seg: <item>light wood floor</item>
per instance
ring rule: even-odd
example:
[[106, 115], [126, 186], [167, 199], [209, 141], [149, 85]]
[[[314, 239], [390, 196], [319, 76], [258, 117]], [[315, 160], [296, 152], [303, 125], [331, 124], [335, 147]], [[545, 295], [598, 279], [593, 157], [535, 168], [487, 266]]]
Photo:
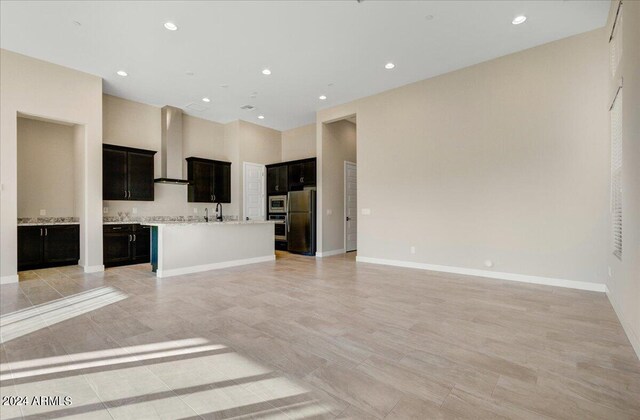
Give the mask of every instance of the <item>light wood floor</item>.
[[276, 262], [156, 280], [146, 266], [110, 269], [103, 273], [85, 275], [76, 267], [23, 272], [19, 285], [1, 286], [2, 340], [0, 381], [2, 395], [71, 396], [72, 405], [2, 407], [1, 418], [127, 418], [391, 418], [406, 419], [475, 418], [640, 419], [640, 364], [604, 294], [356, 263], [352, 254], [319, 260], [280, 253]]

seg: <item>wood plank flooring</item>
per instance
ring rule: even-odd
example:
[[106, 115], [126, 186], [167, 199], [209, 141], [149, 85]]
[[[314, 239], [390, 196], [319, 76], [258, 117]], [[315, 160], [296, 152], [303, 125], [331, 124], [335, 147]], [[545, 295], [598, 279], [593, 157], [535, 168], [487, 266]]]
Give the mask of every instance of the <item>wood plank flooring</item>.
[[0, 394], [18, 396], [70, 396], [72, 405], [1, 407], [1, 418], [83, 418], [110, 419], [196, 418], [482, 419], [640, 419], [640, 365], [605, 294], [358, 263], [354, 254], [317, 259], [280, 253], [274, 262], [157, 280], [146, 265], [109, 269], [103, 273], [83, 274], [77, 266], [20, 273], [20, 284], [0, 287], [2, 349], [0, 353]]

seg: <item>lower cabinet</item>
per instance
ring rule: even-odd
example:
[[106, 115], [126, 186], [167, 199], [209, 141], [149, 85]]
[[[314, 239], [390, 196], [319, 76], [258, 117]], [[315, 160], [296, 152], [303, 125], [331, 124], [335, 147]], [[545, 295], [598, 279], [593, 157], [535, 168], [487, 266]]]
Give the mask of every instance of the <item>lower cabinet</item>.
[[31, 269], [77, 264], [79, 259], [79, 225], [41, 225], [37, 226], [18, 226], [18, 270], [21, 271]]
[[103, 258], [105, 267], [109, 267], [150, 262], [151, 247], [150, 243], [151, 239], [150, 231], [150, 227], [137, 224], [120, 224], [118, 225], [107, 225], [103, 226]]

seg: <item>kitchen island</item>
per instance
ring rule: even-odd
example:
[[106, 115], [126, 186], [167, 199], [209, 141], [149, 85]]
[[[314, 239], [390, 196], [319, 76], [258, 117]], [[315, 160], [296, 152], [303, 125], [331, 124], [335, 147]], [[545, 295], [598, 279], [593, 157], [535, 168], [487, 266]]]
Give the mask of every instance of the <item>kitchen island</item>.
[[274, 237], [273, 221], [234, 221], [212, 222], [197, 221], [197, 222], [145, 222], [141, 224], [151, 226], [151, 241], [152, 251], [151, 262], [153, 270], [159, 278], [199, 272], [235, 266], [275, 260]]

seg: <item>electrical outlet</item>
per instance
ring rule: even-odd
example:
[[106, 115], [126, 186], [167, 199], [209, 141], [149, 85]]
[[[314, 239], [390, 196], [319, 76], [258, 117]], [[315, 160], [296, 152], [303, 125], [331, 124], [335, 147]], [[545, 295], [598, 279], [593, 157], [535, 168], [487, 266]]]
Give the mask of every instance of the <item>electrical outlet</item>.
[[367, 208], [363, 208], [361, 211], [361, 214], [364, 215], [370, 215], [371, 213], [371, 209]]
[[106, 214], [108, 213], [109, 209], [108, 207], [103, 207], [103, 213]]
[[489, 268], [493, 267], [494, 264], [493, 263], [491, 260], [485, 260], [484, 263], [485, 267]]
[[416, 248], [415, 246], [411, 246], [410, 249], [411, 254], [415, 254], [416, 252]]
[[40, 213], [41, 216], [45, 216], [46, 214], [46, 209], [41, 209], [39, 213]]
[[135, 214], [137, 214], [138, 210], [136, 207], [133, 207], [132, 209], [132, 213]]

